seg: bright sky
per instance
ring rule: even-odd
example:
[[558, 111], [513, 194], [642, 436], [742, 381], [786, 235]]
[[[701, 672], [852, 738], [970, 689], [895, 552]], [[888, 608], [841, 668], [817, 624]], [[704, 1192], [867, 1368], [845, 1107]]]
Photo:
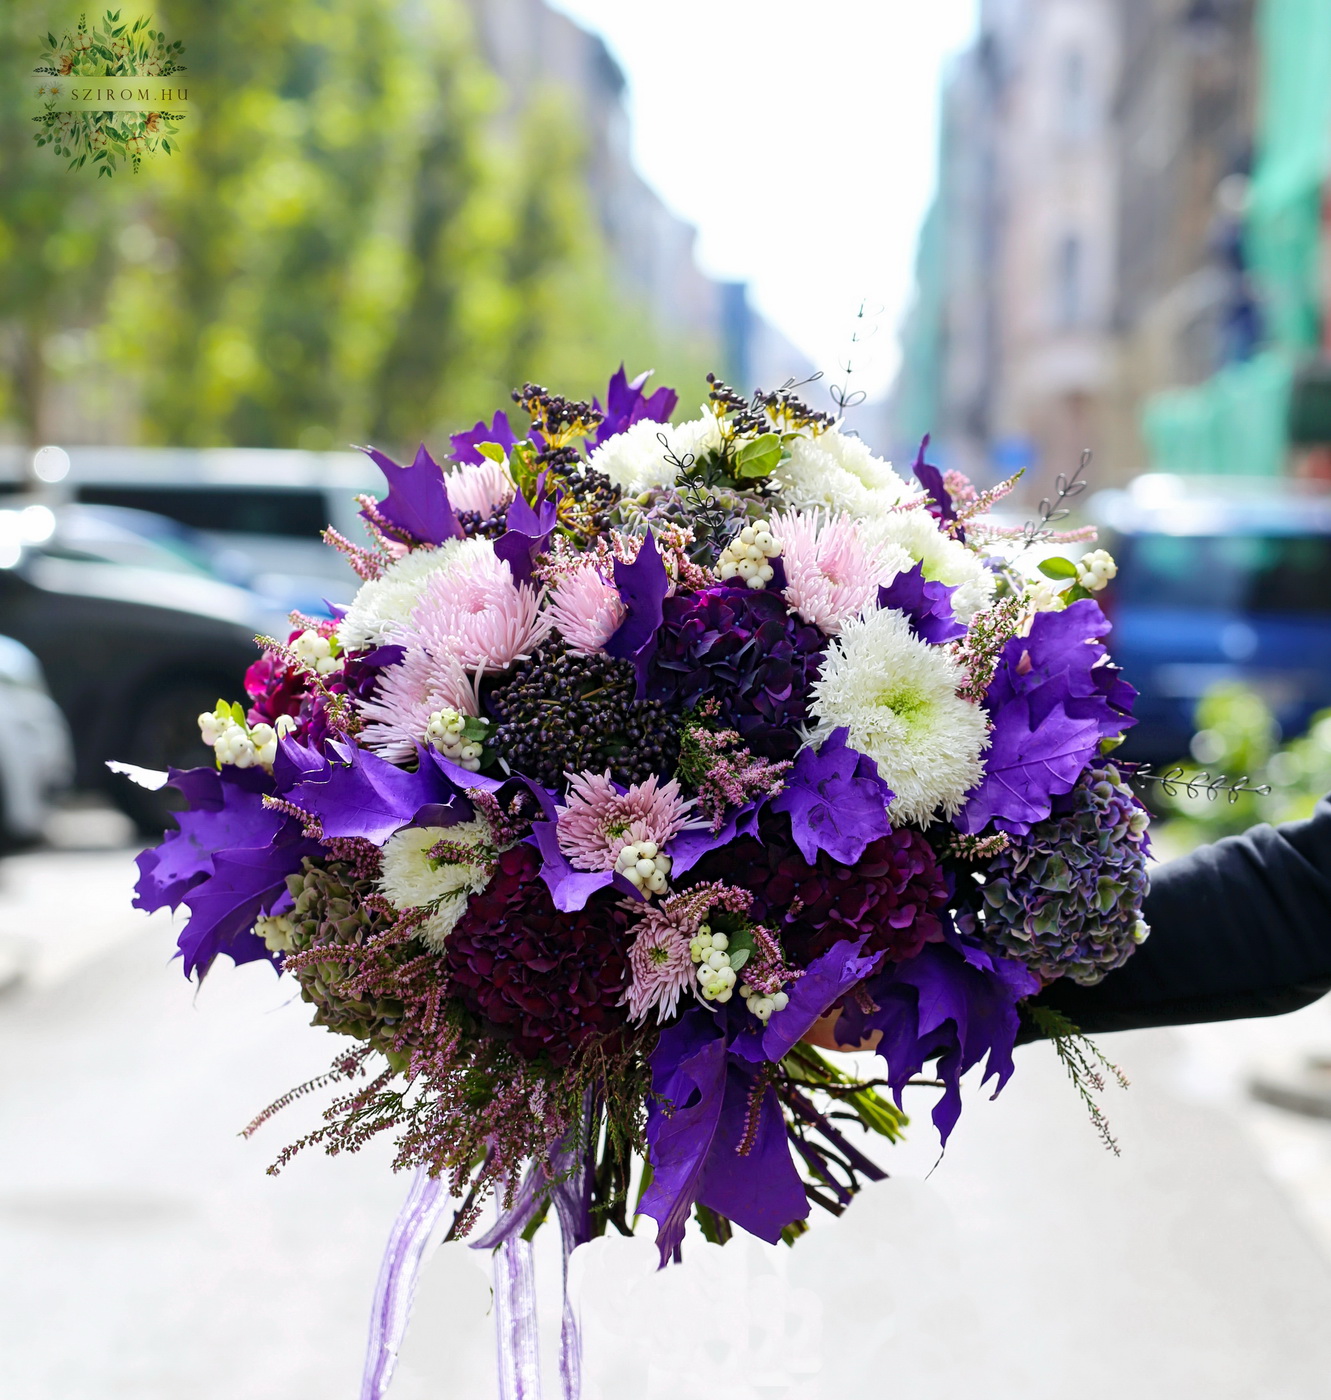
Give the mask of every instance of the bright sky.
[[934, 188], [939, 79], [947, 57], [964, 46], [975, 29], [974, 0], [698, 0], [550, 0], [554, 6], [602, 35], [627, 74], [637, 168], [672, 208], [699, 228], [698, 258], [709, 275], [749, 281], [753, 303], [829, 374], [848, 354], [855, 313], [863, 301], [878, 315], [862, 388], [885, 389], [897, 362], [895, 330], [910, 299], [916, 234]]

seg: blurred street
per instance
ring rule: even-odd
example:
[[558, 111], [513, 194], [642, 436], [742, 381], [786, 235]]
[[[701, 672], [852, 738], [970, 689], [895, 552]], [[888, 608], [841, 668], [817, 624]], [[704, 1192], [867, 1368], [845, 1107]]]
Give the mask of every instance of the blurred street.
[[[1331, 1371], [1331, 1127], [1248, 1102], [1242, 1087], [1251, 1068], [1304, 1048], [1331, 1048], [1331, 1010], [1317, 1006], [1285, 1020], [1106, 1038], [1105, 1047], [1134, 1082], [1106, 1104], [1124, 1155], [1103, 1152], [1046, 1046], [1019, 1051], [1017, 1076], [996, 1104], [972, 1089], [956, 1138], [940, 1165], [921, 1097], [909, 1144], [888, 1161], [895, 1178], [866, 1195], [844, 1221], [821, 1220], [796, 1250], [690, 1245], [686, 1267], [655, 1276], [647, 1241], [600, 1241], [581, 1264], [590, 1400], [662, 1395], [739, 1400], [776, 1395], [829, 1396], [873, 1374], [891, 1377], [879, 1393], [904, 1396], [1099, 1397], [1313, 1400]], [[172, 923], [130, 910], [131, 855], [116, 817], [97, 811], [64, 813], [56, 834], [68, 848], [20, 855], [0, 863], [0, 945], [24, 973], [0, 998], [0, 1039], [6, 1070], [0, 1095], [0, 1340], [6, 1400], [231, 1400], [235, 1396], [319, 1400], [354, 1396], [379, 1253], [406, 1183], [390, 1174], [382, 1147], [346, 1160], [310, 1156], [273, 1180], [262, 1169], [314, 1114], [294, 1108], [246, 1144], [236, 1131], [271, 1098], [325, 1067], [331, 1044], [265, 966], [219, 967], [196, 996], [171, 963]], [[494, 1394], [486, 1281], [475, 1256], [454, 1245], [432, 1256], [394, 1396], [482, 1400]], [[699, 1327], [697, 1305], [739, 1272], [752, 1312]], [[543, 1290], [553, 1286], [546, 1231]]]

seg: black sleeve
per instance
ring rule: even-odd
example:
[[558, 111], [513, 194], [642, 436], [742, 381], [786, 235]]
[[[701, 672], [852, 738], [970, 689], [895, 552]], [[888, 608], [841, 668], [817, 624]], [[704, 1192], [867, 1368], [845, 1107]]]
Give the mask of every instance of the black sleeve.
[[1080, 987], [1064, 979], [1051, 985], [1037, 1000], [1067, 1014], [1082, 1030], [1093, 1032], [1281, 1014], [1309, 1004], [1331, 989], [1331, 799], [1322, 799], [1311, 819], [1275, 827], [1264, 825], [1200, 849], [1155, 871], [1144, 912], [1152, 932], [1126, 965], [1093, 987]]

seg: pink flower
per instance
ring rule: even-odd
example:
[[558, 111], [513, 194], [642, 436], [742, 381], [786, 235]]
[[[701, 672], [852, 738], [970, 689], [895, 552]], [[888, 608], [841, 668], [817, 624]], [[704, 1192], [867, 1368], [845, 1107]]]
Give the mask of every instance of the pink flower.
[[624, 996], [632, 1020], [642, 1021], [655, 1006], [658, 1021], [662, 1022], [675, 1013], [680, 995], [692, 982], [695, 968], [689, 951], [692, 932], [684, 922], [656, 908], [649, 910], [639, 926], [637, 937], [628, 954], [630, 982]]
[[690, 823], [687, 816], [694, 803], [681, 798], [678, 782], [673, 779], [660, 786], [655, 776], [621, 791], [611, 780], [608, 770], [604, 775], [585, 773], [570, 776], [568, 804], [558, 808], [557, 839], [562, 852], [576, 868], [593, 871], [614, 870], [619, 853], [628, 845], [651, 841], [660, 848]]
[[604, 577], [595, 565], [588, 560], [559, 580], [552, 597], [549, 609], [554, 625], [573, 650], [586, 654], [598, 653], [624, 620], [627, 610], [618, 592]]
[[408, 624], [394, 640], [419, 647], [439, 662], [450, 658], [469, 673], [479, 666], [489, 670], [502, 670], [531, 652], [549, 632], [552, 618], [539, 607], [543, 597], [527, 585], [517, 585], [507, 564], [496, 556], [491, 547], [477, 551], [464, 563], [431, 576]]
[[818, 511], [806, 512], [774, 513], [770, 528], [780, 541], [787, 582], [783, 597], [802, 619], [831, 635], [875, 603], [879, 586], [888, 583], [902, 565], [893, 547], [867, 544], [854, 520], [845, 513], [830, 518]]
[[359, 742], [393, 762], [412, 760], [418, 745], [424, 744], [431, 715], [448, 708], [472, 717], [480, 713], [471, 679], [451, 656], [433, 656], [417, 646], [408, 649], [401, 663], [381, 671], [372, 700], [361, 701], [357, 707], [367, 724], [358, 737]]
[[447, 474], [446, 481], [450, 504], [455, 511], [476, 511], [483, 521], [497, 511], [505, 508], [514, 500], [516, 489], [507, 467], [488, 458], [477, 464], [461, 464]]

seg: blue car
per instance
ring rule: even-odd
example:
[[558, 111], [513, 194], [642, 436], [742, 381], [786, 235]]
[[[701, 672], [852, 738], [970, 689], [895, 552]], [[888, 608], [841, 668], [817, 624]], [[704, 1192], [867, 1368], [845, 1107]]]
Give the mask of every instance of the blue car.
[[1198, 699], [1218, 681], [1240, 681], [1264, 696], [1287, 736], [1302, 731], [1314, 711], [1331, 705], [1331, 496], [1297, 489], [1299, 484], [1272, 480], [1201, 479], [1143, 476], [1124, 491], [1101, 492], [1090, 504], [1104, 546], [1115, 555], [1120, 572], [1102, 598], [1113, 625], [1112, 656], [1141, 694], [1124, 756], [1161, 763], [1187, 755]]

